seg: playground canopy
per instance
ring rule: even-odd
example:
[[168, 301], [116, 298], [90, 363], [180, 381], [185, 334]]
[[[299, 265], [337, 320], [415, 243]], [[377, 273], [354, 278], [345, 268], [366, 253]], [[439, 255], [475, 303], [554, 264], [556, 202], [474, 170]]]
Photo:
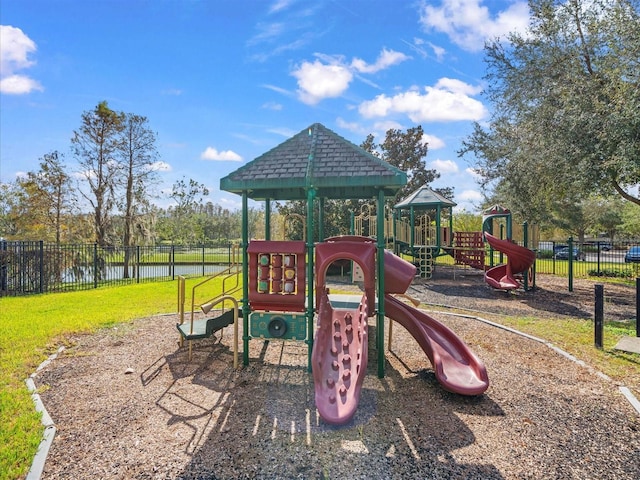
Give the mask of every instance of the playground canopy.
[[316, 123], [221, 179], [220, 189], [241, 195], [245, 194], [253, 200], [303, 200], [308, 198], [309, 191], [313, 189], [315, 198], [346, 199], [358, 199], [377, 198], [381, 190], [385, 196], [392, 196], [407, 183], [406, 173], [369, 153], [320, 124]]
[[412, 193], [407, 197], [395, 205], [394, 208], [398, 210], [409, 209], [425, 209], [447, 207], [453, 207], [457, 205], [456, 203], [448, 199], [429, 188], [430, 187], [423, 186]]

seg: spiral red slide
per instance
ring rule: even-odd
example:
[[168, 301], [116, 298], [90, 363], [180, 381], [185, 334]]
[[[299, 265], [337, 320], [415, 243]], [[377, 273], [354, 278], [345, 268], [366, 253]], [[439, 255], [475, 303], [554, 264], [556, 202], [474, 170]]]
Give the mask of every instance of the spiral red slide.
[[507, 263], [499, 265], [490, 269], [485, 272], [485, 281], [493, 288], [504, 290], [515, 290], [521, 286], [515, 275], [528, 271], [535, 261], [535, 252], [527, 248], [520, 246], [509, 240], [500, 239], [486, 232], [484, 234], [486, 240], [493, 249], [504, 253], [507, 257]]

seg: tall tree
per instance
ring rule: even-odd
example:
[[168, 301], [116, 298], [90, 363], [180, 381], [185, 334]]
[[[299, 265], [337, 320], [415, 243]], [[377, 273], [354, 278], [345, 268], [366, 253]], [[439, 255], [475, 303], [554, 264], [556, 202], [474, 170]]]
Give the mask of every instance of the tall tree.
[[476, 124], [473, 132], [464, 142], [460, 154], [474, 154], [485, 187], [499, 186], [502, 194], [526, 216], [534, 220], [544, 216], [552, 201], [563, 203], [594, 191], [606, 196], [615, 192], [627, 201], [640, 205], [640, 198], [629, 193], [628, 187], [640, 183], [640, 21], [638, 0], [530, 0], [532, 19], [528, 33], [509, 35], [509, 42], [491, 41], [484, 47], [488, 69], [486, 95], [493, 105], [493, 114], [488, 128]]
[[14, 239], [19, 232], [19, 228], [18, 224], [19, 220], [19, 215], [17, 211], [18, 205], [19, 188], [15, 182], [9, 183], [0, 183], [0, 239], [9, 240]]
[[157, 171], [153, 168], [158, 155], [155, 144], [157, 135], [148, 127], [148, 118], [131, 113], [123, 115], [122, 138], [119, 144], [121, 151], [123, 171], [123, 180], [125, 193], [123, 206], [124, 218], [123, 247], [125, 247], [124, 268], [124, 278], [128, 278], [131, 249], [126, 247], [131, 247], [135, 241], [135, 228], [142, 216], [144, 208], [149, 206], [149, 195], [151, 186], [157, 181]]
[[[427, 169], [424, 161], [428, 152], [428, 143], [423, 139], [424, 133], [421, 125], [407, 129], [405, 133], [398, 129], [389, 129], [386, 133], [384, 143], [376, 144], [371, 133], [360, 146], [367, 151], [376, 155], [388, 163], [407, 173], [408, 182], [397, 194], [394, 200], [395, 204], [422, 186], [427, 186], [441, 176], [435, 169]], [[453, 188], [439, 190], [446, 197], [450, 199], [453, 195]]]
[[84, 112], [81, 117], [82, 121], [80, 128], [73, 133], [72, 141], [72, 148], [81, 169], [80, 173], [86, 182], [89, 192], [81, 188], [79, 190], [82, 195], [91, 205], [93, 212], [95, 235], [95, 240], [101, 247], [112, 242], [110, 237], [111, 217], [116, 204], [116, 193], [118, 185], [122, 177], [122, 165], [118, 158], [122, 148], [122, 138], [121, 133], [124, 127], [124, 114], [115, 112], [109, 108], [107, 102], [103, 101], [98, 104], [94, 110]]
[[204, 240], [204, 226], [200, 217], [204, 199], [209, 193], [208, 187], [190, 178], [188, 182], [183, 178], [173, 184], [170, 196], [176, 204], [168, 209], [169, 216], [169, 226], [167, 234], [172, 243], [179, 244], [193, 243]]
[[30, 222], [31, 230], [39, 231], [38, 238], [49, 241], [51, 236], [58, 245], [61, 241], [62, 231], [65, 221], [74, 211], [75, 197], [71, 183], [71, 177], [65, 170], [63, 155], [56, 151], [43, 155], [40, 162], [40, 169], [36, 172], [28, 172], [26, 176], [18, 180], [18, 184], [21, 189], [20, 197], [23, 210], [23, 222]]

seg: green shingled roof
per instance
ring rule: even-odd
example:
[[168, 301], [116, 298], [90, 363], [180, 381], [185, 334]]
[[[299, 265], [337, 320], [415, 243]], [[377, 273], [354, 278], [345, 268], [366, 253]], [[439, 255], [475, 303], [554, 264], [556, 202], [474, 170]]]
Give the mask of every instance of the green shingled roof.
[[429, 188], [430, 187], [423, 186], [415, 191], [407, 197], [394, 206], [395, 209], [407, 209], [414, 207], [434, 208], [438, 206], [445, 207], [452, 207], [457, 205], [456, 203], [448, 199]]
[[307, 191], [312, 188], [316, 190], [316, 197], [343, 199], [369, 198], [377, 196], [379, 189], [384, 190], [386, 196], [393, 196], [408, 180], [404, 172], [367, 152], [317, 122], [291, 138], [236, 170], [220, 180], [220, 189], [239, 194], [246, 192], [248, 197], [257, 200], [271, 199], [278, 200], [298, 200], [307, 198]]

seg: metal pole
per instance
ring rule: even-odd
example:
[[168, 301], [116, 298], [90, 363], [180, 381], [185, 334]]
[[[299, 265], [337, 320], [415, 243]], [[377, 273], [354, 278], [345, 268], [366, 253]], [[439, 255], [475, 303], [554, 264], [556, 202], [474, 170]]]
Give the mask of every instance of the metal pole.
[[271, 202], [270, 198], [266, 198], [268, 199], [265, 199], [265, 240], [271, 240]]
[[312, 372], [312, 357], [313, 345], [314, 323], [314, 302], [315, 298], [314, 285], [314, 221], [314, 203], [316, 192], [312, 187], [307, 192], [307, 233], [306, 237], [307, 261], [307, 335], [308, 354], [307, 367], [308, 372]]
[[97, 247], [98, 247], [97, 243], [94, 243], [93, 261], [94, 281], [94, 288], [98, 288], [98, 254]]
[[637, 277], [636, 280], [636, 337], [640, 337], [640, 277]]
[[569, 292], [573, 292], [573, 237], [569, 237], [568, 242], [568, 281], [569, 283], [568, 288]]
[[594, 333], [595, 347], [602, 349], [603, 347], [603, 332], [604, 310], [604, 286], [601, 284], [595, 284], [595, 301], [594, 324], [595, 331]]
[[249, 285], [248, 256], [247, 249], [249, 244], [248, 227], [248, 196], [246, 191], [242, 192], [242, 241], [241, 245], [242, 253], [243, 296], [243, 308], [243, 366], [249, 365], [249, 319], [250, 307], [248, 298], [249, 296]]
[[[384, 378], [385, 369], [384, 332], [384, 322], [385, 314], [384, 293], [385, 289], [384, 268], [384, 201], [385, 199], [384, 192], [381, 188], [378, 193], [377, 210], [377, 260], [378, 300], [377, 327], [376, 336], [378, 359], [378, 378]], [[413, 238], [412, 240], [412, 249], [413, 247]]]
[[39, 267], [39, 282], [38, 293], [43, 293], [44, 277], [44, 243], [41, 239], [39, 242], [39, 255], [38, 259]]

